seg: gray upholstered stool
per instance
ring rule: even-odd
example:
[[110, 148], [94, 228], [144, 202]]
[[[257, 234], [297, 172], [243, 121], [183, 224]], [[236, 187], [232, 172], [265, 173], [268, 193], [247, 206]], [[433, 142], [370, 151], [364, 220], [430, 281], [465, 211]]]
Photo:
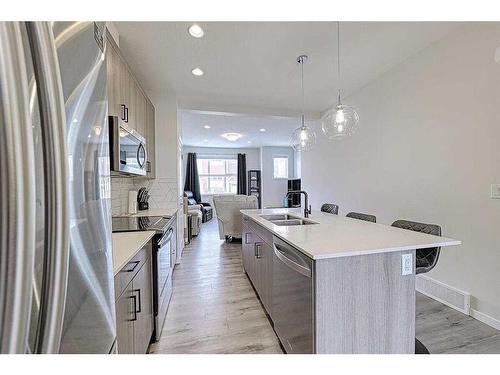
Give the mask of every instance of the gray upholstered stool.
[[[440, 252], [440, 247], [432, 247], [434, 248], [418, 249], [416, 251], [416, 274], [429, 272], [437, 263]], [[439, 236], [441, 236], [441, 227], [437, 225], [415, 222], [404, 220], [397, 220], [391, 226], [414, 231]], [[429, 352], [425, 346], [417, 339], [415, 339], [415, 354], [429, 354]]]
[[338, 212], [339, 206], [334, 204], [326, 203], [321, 206], [321, 211], [327, 213], [338, 215]]
[[376, 223], [376, 216], [368, 214], [354, 212], [350, 212], [345, 216], [347, 217], [354, 218], [360, 220], [367, 221], [371, 222]]

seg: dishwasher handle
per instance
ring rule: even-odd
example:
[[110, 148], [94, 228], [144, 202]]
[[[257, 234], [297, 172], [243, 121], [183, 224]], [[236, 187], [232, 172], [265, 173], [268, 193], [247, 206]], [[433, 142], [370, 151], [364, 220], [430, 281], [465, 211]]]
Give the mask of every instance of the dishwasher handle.
[[290, 268], [295, 271], [309, 278], [313, 277], [312, 276], [312, 272], [310, 268], [299, 264], [287, 257], [283, 251], [279, 249], [280, 246], [275, 243], [273, 243], [274, 251], [274, 253], [278, 259]]

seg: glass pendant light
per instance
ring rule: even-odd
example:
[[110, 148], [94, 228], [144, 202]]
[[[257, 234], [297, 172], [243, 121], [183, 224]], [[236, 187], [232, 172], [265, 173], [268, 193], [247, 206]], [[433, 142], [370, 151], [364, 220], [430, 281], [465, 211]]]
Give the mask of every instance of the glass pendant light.
[[338, 101], [336, 106], [326, 112], [322, 119], [322, 131], [329, 139], [337, 139], [346, 137], [352, 135], [357, 128], [359, 121], [359, 117], [354, 107], [342, 103], [341, 94], [340, 54], [340, 22], [337, 22], [337, 63], [338, 83], [339, 87], [338, 92]]
[[301, 78], [302, 100], [302, 107], [301, 126], [295, 130], [292, 134], [291, 139], [291, 144], [295, 151], [307, 151], [311, 149], [314, 144], [316, 140], [316, 135], [314, 131], [310, 127], [305, 124], [304, 94], [304, 65], [308, 58], [308, 55], [301, 55], [296, 60], [301, 66]]

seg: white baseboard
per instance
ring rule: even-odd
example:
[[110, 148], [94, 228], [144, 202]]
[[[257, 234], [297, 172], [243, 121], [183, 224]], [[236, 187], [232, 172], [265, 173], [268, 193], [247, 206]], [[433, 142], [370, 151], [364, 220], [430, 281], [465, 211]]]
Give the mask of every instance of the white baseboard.
[[440, 302], [465, 314], [470, 316], [470, 293], [458, 289], [424, 275], [417, 275], [416, 280], [416, 290], [421, 293]]
[[494, 318], [488, 315], [473, 309], [470, 309], [470, 316], [494, 328], [500, 330], [500, 320]]

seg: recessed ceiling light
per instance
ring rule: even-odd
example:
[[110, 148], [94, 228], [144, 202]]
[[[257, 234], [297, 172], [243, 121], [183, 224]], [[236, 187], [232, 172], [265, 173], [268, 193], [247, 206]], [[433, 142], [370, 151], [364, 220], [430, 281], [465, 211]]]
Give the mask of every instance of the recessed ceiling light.
[[208, 140], [206, 139], [203, 140], [204, 142], [208, 142]]
[[266, 129], [264, 128], [260, 128], [259, 131], [262, 132], [266, 132]]
[[204, 36], [204, 32], [202, 28], [197, 24], [194, 24], [189, 27], [188, 31], [190, 35], [196, 38], [201, 38]]
[[204, 125], [205, 130], [206, 129], [210, 129], [212, 127], [208, 125]]
[[225, 133], [221, 135], [221, 136], [228, 140], [232, 142], [236, 141], [242, 137], [242, 135], [238, 133]]
[[249, 144], [253, 142], [249, 141], [247, 143]]
[[204, 73], [202, 69], [198, 68], [193, 68], [195, 69], [191, 69], [193, 70], [191, 71], [193, 75], [198, 76], [202, 76]]

